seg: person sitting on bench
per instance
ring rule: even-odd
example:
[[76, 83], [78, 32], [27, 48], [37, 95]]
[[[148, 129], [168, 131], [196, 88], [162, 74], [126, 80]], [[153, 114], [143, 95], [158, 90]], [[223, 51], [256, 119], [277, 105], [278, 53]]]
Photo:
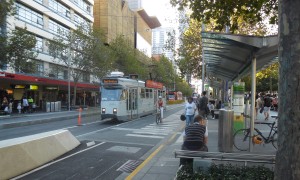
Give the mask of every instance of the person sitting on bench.
[[[184, 137], [183, 135], [184, 141], [182, 146], [182, 150], [199, 151], [208, 151], [207, 145], [208, 139], [208, 131], [206, 126], [205, 125], [205, 120], [201, 115], [197, 115], [194, 119], [194, 124], [191, 125], [186, 127], [184, 133]], [[194, 159], [182, 158], [180, 160], [180, 165], [192, 164]]]

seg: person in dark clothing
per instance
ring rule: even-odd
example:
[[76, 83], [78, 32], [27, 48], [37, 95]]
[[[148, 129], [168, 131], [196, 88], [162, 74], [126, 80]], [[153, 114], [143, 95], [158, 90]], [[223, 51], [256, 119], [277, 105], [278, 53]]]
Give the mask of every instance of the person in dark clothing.
[[200, 98], [199, 105], [199, 111], [200, 109], [199, 114], [200, 115], [205, 118], [208, 112], [207, 113], [208, 107], [207, 108], [208, 102], [208, 98], [206, 96], [206, 91], [203, 91], [202, 93], [202, 97]]
[[[194, 119], [194, 124], [191, 125], [186, 127], [184, 133], [184, 137], [183, 135], [184, 141], [182, 146], [182, 150], [201, 151], [208, 151], [207, 145], [208, 139], [208, 133], [207, 128], [205, 124], [205, 120], [201, 115], [197, 115]], [[180, 160], [180, 165], [192, 164], [194, 159], [182, 158]]]
[[222, 108], [222, 104], [220, 100], [219, 102], [216, 106], [216, 109], [221, 109]]
[[267, 94], [264, 98], [263, 104], [264, 108], [265, 121], [266, 120], [268, 120], [270, 113], [270, 109], [272, 105], [272, 100], [270, 96], [270, 94]]

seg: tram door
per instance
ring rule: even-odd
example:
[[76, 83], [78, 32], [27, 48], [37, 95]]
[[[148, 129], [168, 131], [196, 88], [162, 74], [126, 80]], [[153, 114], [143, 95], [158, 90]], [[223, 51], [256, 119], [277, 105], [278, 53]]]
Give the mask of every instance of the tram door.
[[138, 93], [137, 88], [131, 88], [130, 90], [129, 88], [128, 94], [129, 92], [128, 97], [127, 105], [128, 109], [127, 110], [129, 119], [134, 119], [138, 117], [138, 102], [137, 104], [138, 100]]

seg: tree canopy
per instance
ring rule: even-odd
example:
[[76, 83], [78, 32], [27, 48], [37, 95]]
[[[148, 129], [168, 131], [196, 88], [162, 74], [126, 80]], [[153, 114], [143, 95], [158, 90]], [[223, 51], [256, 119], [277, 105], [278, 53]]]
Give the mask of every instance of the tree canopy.
[[170, 0], [170, 2], [173, 6], [177, 6], [180, 10], [187, 7], [193, 11], [191, 17], [197, 20], [206, 24], [209, 24], [212, 20], [216, 22], [215, 30], [222, 31], [226, 26], [230, 27], [231, 32], [235, 32], [238, 28], [238, 20], [242, 17], [245, 22], [249, 24], [253, 24], [265, 20], [265, 17], [269, 17], [269, 23], [273, 24], [277, 23], [278, 19], [278, 0], [253, 0], [249, 1], [245, 0], [228, 0], [224, 1], [214, 0], [216, 1], [210, 0]]

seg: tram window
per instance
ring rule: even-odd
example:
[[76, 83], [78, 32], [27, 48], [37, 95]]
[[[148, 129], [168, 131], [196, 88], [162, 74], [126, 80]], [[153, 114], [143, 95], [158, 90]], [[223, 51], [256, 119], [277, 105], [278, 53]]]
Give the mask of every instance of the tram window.
[[127, 99], [127, 90], [123, 89], [122, 92], [121, 96], [121, 100], [123, 100]]
[[102, 101], [119, 101], [121, 97], [122, 93], [122, 90], [120, 89], [109, 89], [103, 88], [102, 91], [102, 95], [101, 93], [102, 99]]
[[153, 91], [154, 90], [150, 89], [150, 98], [153, 98]]
[[140, 96], [141, 98], [145, 98], [146, 97], [145, 94], [145, 88], [142, 88], [141, 91]]
[[150, 94], [152, 93], [152, 89], [146, 89], [146, 98], [150, 98], [152, 96]]

